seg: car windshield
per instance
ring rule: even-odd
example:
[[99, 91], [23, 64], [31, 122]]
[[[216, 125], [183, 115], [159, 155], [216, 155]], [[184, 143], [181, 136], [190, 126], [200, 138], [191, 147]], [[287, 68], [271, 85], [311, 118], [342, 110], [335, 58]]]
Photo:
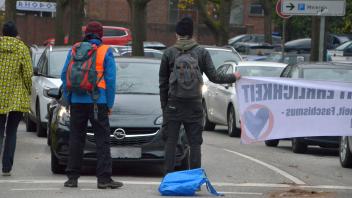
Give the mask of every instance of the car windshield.
[[50, 69], [49, 70], [49, 76], [56, 77], [60, 77], [62, 69], [65, 63], [68, 52], [68, 50], [62, 50], [58, 51], [51, 51], [49, 55], [50, 56], [49, 61], [50, 59], [49, 65]]
[[159, 94], [159, 63], [137, 62], [138, 61], [130, 62], [120, 62], [116, 59], [118, 65], [117, 74], [117, 93], [134, 94]]
[[212, 59], [214, 65], [216, 69], [225, 62], [229, 62], [230, 61], [235, 62], [237, 63], [241, 61], [241, 58], [235, 53], [231, 50], [223, 49], [207, 49], [209, 52]]
[[281, 73], [284, 68], [282, 67], [278, 67], [260, 66], [238, 66], [237, 69], [241, 74], [243, 76], [252, 76], [271, 77], [279, 77]]
[[336, 50], [341, 50], [342, 51], [347, 47], [352, 44], [352, 41], [348, 42], [346, 42], [337, 47], [336, 46]]
[[304, 79], [313, 80], [319, 80], [323, 81], [326, 80], [331, 81], [348, 82], [352, 82], [352, 67], [350, 68], [309, 68], [303, 69], [303, 77]]

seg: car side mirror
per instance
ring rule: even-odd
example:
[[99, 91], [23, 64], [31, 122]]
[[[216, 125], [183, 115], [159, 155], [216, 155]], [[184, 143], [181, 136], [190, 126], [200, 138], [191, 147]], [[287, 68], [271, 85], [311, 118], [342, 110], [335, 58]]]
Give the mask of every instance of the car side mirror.
[[58, 99], [60, 99], [61, 96], [60, 91], [58, 88], [52, 88], [44, 90], [44, 96], [53, 98]]
[[40, 75], [38, 73], [38, 69], [39, 71], [38, 67], [34, 67], [33, 70], [33, 74], [36, 76]]

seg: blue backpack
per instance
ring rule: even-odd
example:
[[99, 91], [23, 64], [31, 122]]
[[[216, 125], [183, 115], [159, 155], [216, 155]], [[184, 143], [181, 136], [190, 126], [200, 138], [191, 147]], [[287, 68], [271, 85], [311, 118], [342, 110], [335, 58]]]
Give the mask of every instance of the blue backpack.
[[205, 173], [204, 169], [200, 168], [196, 169], [193, 169], [189, 170], [179, 171], [167, 174], [163, 179], [159, 187], [159, 192], [164, 196], [194, 196], [197, 190], [200, 189], [203, 184], [206, 183], [207, 189], [212, 195], [218, 196], [222, 196], [222, 194], [219, 194], [211, 184]]

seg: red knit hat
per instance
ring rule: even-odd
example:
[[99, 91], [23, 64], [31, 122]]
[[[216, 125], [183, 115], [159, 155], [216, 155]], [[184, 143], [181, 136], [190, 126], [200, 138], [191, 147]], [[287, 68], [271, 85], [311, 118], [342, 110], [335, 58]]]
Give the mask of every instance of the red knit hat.
[[93, 34], [94, 34], [100, 38], [104, 37], [103, 36], [103, 28], [101, 23], [96, 21], [92, 21], [91, 23], [90, 21], [86, 27], [85, 32], [86, 35], [90, 33]]

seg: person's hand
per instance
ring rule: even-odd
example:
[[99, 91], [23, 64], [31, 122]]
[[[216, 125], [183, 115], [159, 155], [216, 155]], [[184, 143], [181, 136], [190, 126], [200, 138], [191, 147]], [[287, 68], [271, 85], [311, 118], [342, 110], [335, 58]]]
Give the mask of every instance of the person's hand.
[[109, 116], [112, 115], [112, 109], [108, 109], [108, 114]]
[[238, 80], [242, 77], [241, 76], [240, 71], [239, 73], [238, 71], [234, 73], [234, 75], [237, 81]]

